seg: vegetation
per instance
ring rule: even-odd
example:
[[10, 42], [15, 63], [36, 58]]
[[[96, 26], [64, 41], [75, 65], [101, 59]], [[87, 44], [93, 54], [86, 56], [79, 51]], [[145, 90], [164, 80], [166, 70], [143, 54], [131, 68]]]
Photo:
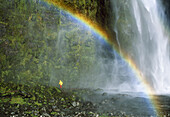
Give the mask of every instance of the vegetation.
[[1, 0], [0, 5], [0, 10], [4, 12], [0, 12], [0, 27], [1, 31], [0, 36], [0, 73], [0, 77], [1, 82], [15, 82], [20, 84], [23, 83], [33, 85], [39, 83], [47, 85], [58, 85], [59, 80], [63, 80], [66, 87], [71, 84], [80, 79], [80, 77], [83, 73], [87, 73], [92, 67], [94, 63], [95, 57], [95, 45], [94, 36], [84, 27], [79, 25], [75, 19], [68, 14], [55, 7], [52, 4], [51, 6], [42, 1], [35, 1], [31, 0], [27, 1], [23, 0], [12, 0], [14, 1]]

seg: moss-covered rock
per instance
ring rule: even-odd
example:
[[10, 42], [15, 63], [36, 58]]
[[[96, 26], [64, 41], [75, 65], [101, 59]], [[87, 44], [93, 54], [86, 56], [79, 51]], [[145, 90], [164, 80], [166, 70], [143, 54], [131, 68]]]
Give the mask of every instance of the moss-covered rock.
[[[34, 85], [40, 84], [56, 86], [59, 86], [58, 83], [61, 78], [64, 83], [64, 87], [74, 86], [79, 79], [82, 74], [89, 71], [93, 67], [95, 58], [95, 44], [94, 37], [91, 32], [85, 29], [83, 25], [79, 25], [78, 21], [75, 22], [75, 18], [72, 17], [67, 13], [56, 7], [52, 5], [48, 5], [43, 1], [40, 2], [32, 0], [28, 2], [23, 0], [16, 0], [14, 1], [2, 1], [0, 4], [1, 15], [0, 22], [0, 28], [3, 29], [3, 33], [0, 37], [0, 67], [1, 71], [0, 72], [1, 82], [9, 82], [9, 81], [18, 83]], [[63, 1], [64, 4], [69, 5], [75, 5], [75, 8], [80, 9], [80, 8], [87, 9], [92, 6], [91, 2], [80, 2], [80, 6], [76, 6], [77, 2], [73, 1]]]

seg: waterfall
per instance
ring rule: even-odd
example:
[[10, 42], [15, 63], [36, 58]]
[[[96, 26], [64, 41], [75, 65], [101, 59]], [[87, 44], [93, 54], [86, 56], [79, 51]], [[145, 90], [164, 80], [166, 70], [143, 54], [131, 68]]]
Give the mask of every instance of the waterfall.
[[122, 49], [129, 54], [142, 73], [146, 78], [145, 80], [149, 83], [151, 87], [153, 87], [158, 94], [166, 93], [170, 93], [170, 61], [169, 42], [169, 38], [166, 34], [166, 32], [162, 22], [160, 18], [160, 13], [163, 13], [161, 2], [157, 0], [126, 0], [118, 1], [120, 0], [115, 0], [112, 2], [113, 6], [113, 10], [116, 12], [114, 17], [115, 23], [113, 28], [117, 35], [116, 37], [118, 37], [119, 43]]

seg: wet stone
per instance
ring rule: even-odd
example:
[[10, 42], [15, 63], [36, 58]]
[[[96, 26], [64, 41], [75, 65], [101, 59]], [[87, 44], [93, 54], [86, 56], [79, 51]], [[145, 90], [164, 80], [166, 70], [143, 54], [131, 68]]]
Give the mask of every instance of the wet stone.
[[46, 112], [46, 108], [44, 106], [41, 110], [45, 112]]
[[48, 102], [53, 103], [56, 101], [53, 99]]
[[113, 113], [110, 113], [109, 116], [113, 116]]
[[72, 104], [75, 108], [76, 106], [76, 102], [73, 102]]
[[6, 116], [8, 113], [9, 112], [5, 112]]
[[52, 106], [52, 109], [56, 109], [58, 107], [56, 106]]
[[47, 113], [43, 113], [43, 117], [52, 117]]
[[102, 96], [106, 96], [107, 94], [105, 91], [102, 95]]
[[79, 106], [80, 104], [78, 101], [76, 105]]
[[12, 115], [16, 114], [14, 113], [16, 112], [11, 112]]

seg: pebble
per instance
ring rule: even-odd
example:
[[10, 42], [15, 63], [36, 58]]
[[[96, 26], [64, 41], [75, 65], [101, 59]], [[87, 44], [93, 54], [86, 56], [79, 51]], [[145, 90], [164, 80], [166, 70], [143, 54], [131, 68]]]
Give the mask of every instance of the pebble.
[[102, 101], [102, 104], [105, 104], [105, 101]]
[[44, 106], [41, 110], [45, 112], [46, 112], [46, 110]]
[[76, 103], [75, 101], [71, 104], [75, 107], [76, 107]]
[[56, 109], [58, 107], [56, 106], [52, 106], [53, 109]]
[[113, 113], [110, 113], [109, 116], [113, 116]]
[[52, 117], [47, 113], [43, 113], [43, 116], [48, 117]]
[[90, 111], [89, 114], [93, 114], [94, 113]]
[[12, 115], [16, 114], [14, 113], [16, 112], [11, 112]]
[[8, 114], [8, 112], [5, 112], [5, 114]]
[[81, 103], [77, 102], [77, 106], [81, 105], [79, 104]]

